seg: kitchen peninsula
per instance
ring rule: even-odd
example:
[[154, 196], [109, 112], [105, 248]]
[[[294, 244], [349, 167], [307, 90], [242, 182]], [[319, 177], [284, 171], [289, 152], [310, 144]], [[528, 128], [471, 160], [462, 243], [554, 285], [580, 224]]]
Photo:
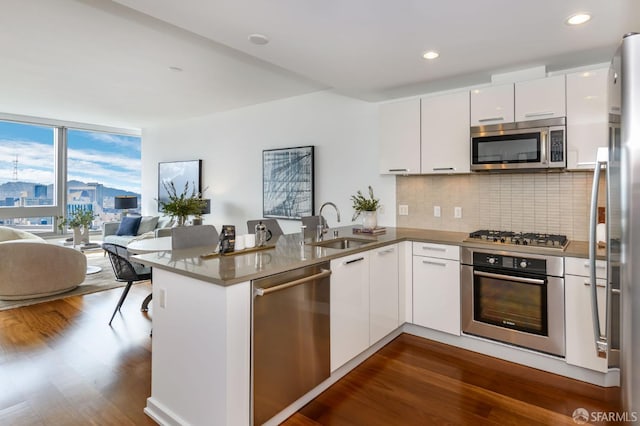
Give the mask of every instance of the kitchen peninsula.
[[[403, 331], [604, 386], [610, 385], [617, 380], [616, 372], [604, 373], [568, 365], [562, 357], [557, 357], [461, 334], [459, 321], [459, 247], [487, 247], [481, 243], [465, 242], [466, 233], [406, 228], [387, 228], [386, 233], [374, 236], [352, 233], [352, 227], [337, 228], [340, 238], [354, 238], [367, 241], [357, 247], [343, 249], [318, 246], [311, 241], [301, 246], [299, 234], [282, 235], [270, 249], [219, 257], [204, 256], [196, 249], [139, 255], [135, 257], [154, 268], [153, 296], [152, 391], [144, 411], [160, 424], [252, 424], [251, 394], [252, 280], [324, 262], [330, 261], [332, 272], [332, 317], [339, 304], [334, 304], [334, 297], [338, 297], [340, 280], [338, 266], [366, 256], [372, 269], [380, 261], [382, 252], [397, 246], [396, 322], [374, 333], [374, 311], [379, 308], [371, 305], [371, 334], [369, 330], [369, 294], [366, 295], [366, 334], [372, 337], [358, 348], [347, 347], [351, 342], [344, 343], [344, 334], [336, 337], [333, 333], [343, 333], [350, 327], [332, 327], [331, 349], [332, 353], [331, 377], [271, 420], [274, 425], [283, 420]], [[450, 329], [429, 328], [419, 324], [413, 287], [412, 258], [429, 259], [413, 255], [420, 247], [435, 251], [450, 250], [458, 260], [445, 260], [452, 263], [452, 299], [457, 306], [442, 306], [453, 319], [446, 324]], [[558, 257], [586, 258], [587, 252], [586, 243], [573, 242], [563, 251], [556, 252]], [[532, 254], [541, 253], [544, 249], [522, 246], [519, 251]], [[371, 273], [371, 292], [375, 289], [374, 278], [382, 273]], [[435, 263], [443, 262], [434, 253]]]

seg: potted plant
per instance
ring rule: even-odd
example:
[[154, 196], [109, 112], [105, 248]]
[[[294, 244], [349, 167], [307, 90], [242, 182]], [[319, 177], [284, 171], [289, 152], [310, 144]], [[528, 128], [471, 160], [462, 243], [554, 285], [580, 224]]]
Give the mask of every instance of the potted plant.
[[199, 216], [206, 206], [206, 200], [202, 199], [201, 193], [196, 192], [195, 187], [195, 183], [193, 183], [193, 188], [189, 190], [189, 182], [186, 182], [182, 192], [178, 194], [173, 181], [167, 182], [163, 182], [163, 186], [167, 192], [169, 200], [165, 202], [157, 200], [160, 206], [167, 215], [176, 220], [178, 226], [183, 226], [190, 215]]
[[354, 214], [351, 221], [355, 221], [361, 214], [363, 217], [363, 229], [368, 230], [374, 230], [377, 226], [377, 211], [380, 206], [380, 200], [374, 197], [372, 186], [368, 186], [369, 197], [365, 197], [359, 189], [356, 194], [350, 197], [353, 203]]
[[76, 245], [83, 243], [89, 243], [89, 230], [95, 216], [91, 210], [81, 208], [69, 214], [66, 218], [62, 216], [58, 217], [58, 229], [63, 231], [68, 227], [72, 229], [73, 233], [73, 244]]

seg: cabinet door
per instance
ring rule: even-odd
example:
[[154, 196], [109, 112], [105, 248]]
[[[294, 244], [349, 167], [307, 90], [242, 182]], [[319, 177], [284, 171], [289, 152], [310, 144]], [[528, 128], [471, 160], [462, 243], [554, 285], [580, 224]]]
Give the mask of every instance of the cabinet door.
[[593, 70], [593, 71], [573, 73], [566, 76], [567, 128], [567, 169], [593, 169], [595, 165], [597, 148], [606, 147], [608, 142], [607, 81], [608, 69]]
[[493, 86], [480, 89], [475, 89], [470, 92], [471, 118], [471, 126], [476, 126], [514, 122], [514, 87], [512, 83], [503, 85]]
[[421, 170], [423, 174], [444, 173], [470, 173], [470, 104], [468, 92], [451, 94], [421, 99], [421, 130], [422, 128]]
[[365, 252], [343, 257], [331, 261], [330, 327], [331, 345], [331, 368], [332, 372], [369, 347], [369, 254]]
[[415, 324], [456, 335], [460, 335], [461, 326], [460, 313], [460, 269], [459, 262], [451, 260], [418, 256], [413, 256], [413, 319]]
[[384, 337], [399, 326], [399, 249], [398, 245], [392, 245], [370, 251], [370, 345], [372, 345]]
[[381, 174], [420, 174], [420, 99], [414, 99], [405, 101], [389, 103], [380, 105], [379, 114], [380, 131], [379, 170]]
[[[590, 287], [589, 278], [580, 276], [566, 275], [565, 280], [565, 306], [566, 344], [566, 363], [602, 372], [607, 372], [607, 359], [598, 357], [595, 346], [592, 321]], [[606, 298], [605, 279], [597, 279], [597, 292], [600, 321], [600, 327], [604, 330], [605, 324]]]
[[566, 116], [565, 85], [565, 75], [550, 77], [515, 83], [515, 120], [519, 121], [538, 120]]

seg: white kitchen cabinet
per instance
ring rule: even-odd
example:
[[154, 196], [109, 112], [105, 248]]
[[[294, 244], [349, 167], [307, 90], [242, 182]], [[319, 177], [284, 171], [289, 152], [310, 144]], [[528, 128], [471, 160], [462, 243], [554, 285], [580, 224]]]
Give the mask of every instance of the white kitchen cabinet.
[[370, 345], [374, 344], [384, 337], [399, 326], [399, 245], [395, 244], [370, 251], [370, 296], [370, 330], [369, 334], [370, 338]]
[[[414, 243], [413, 262], [413, 322], [418, 325], [456, 335], [460, 335], [461, 330], [460, 309], [460, 276], [459, 247], [435, 244], [421, 243]], [[430, 256], [425, 256], [424, 253], [430, 253]]]
[[544, 119], [562, 117], [566, 117], [565, 84], [565, 75], [556, 76], [520, 82], [515, 83], [515, 121], [523, 121]]
[[514, 85], [510, 83], [501, 85], [492, 86], [479, 89], [475, 89], [470, 92], [470, 126], [476, 126], [514, 122]]
[[423, 174], [452, 173], [470, 173], [470, 149], [469, 145], [470, 135], [470, 102], [468, 92], [454, 93], [421, 99], [421, 127], [422, 131], [421, 160], [421, 170]]
[[[592, 319], [591, 300], [591, 285], [589, 277], [576, 275], [565, 275], [565, 315], [566, 337], [566, 363], [602, 372], [608, 372], [607, 359], [598, 357], [595, 345]], [[605, 330], [606, 294], [606, 280], [597, 278], [597, 295], [601, 329]], [[583, 259], [576, 259], [583, 262]]]
[[420, 99], [412, 99], [403, 101], [381, 104], [379, 111], [380, 138], [379, 153], [379, 170], [381, 174], [420, 174]]
[[597, 148], [608, 146], [608, 132], [609, 128], [608, 121], [607, 83], [608, 69], [602, 69], [566, 74], [567, 130], [567, 169], [593, 169], [595, 165]]
[[369, 252], [355, 254], [332, 260], [331, 265], [330, 321], [331, 359], [330, 363], [332, 372], [369, 347], [369, 326], [370, 322], [369, 289]]

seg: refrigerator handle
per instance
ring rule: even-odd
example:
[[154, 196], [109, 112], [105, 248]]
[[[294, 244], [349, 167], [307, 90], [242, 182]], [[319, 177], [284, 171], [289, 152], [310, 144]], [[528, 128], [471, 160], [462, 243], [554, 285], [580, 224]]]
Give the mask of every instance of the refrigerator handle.
[[608, 148], [598, 148], [597, 157], [593, 178], [590, 212], [589, 239], [589, 266], [590, 274], [591, 306], [594, 335], [596, 349], [599, 357], [606, 358], [608, 350], [607, 336], [602, 334], [600, 327], [600, 322], [598, 306], [596, 278], [596, 252], [597, 244], [596, 231], [598, 216], [597, 211], [597, 207], [601, 169], [607, 166], [608, 158]]

